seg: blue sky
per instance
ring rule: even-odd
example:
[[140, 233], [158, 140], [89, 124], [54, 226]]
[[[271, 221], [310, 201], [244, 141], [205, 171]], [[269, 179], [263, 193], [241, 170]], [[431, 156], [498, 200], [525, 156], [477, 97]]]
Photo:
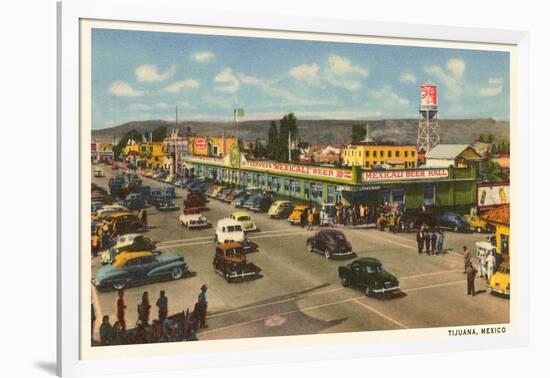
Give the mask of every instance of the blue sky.
[[439, 85], [440, 118], [482, 118], [509, 119], [509, 53], [500, 52], [308, 41], [98, 29], [92, 30], [92, 127], [96, 129], [110, 127], [133, 120], [163, 119], [174, 120], [176, 103], [180, 120], [217, 121], [231, 121], [234, 107], [245, 108], [244, 120], [261, 119], [278, 119], [288, 112], [295, 112], [298, 118], [317, 119], [359, 119], [416, 118], [419, 104], [419, 85], [428, 82]]

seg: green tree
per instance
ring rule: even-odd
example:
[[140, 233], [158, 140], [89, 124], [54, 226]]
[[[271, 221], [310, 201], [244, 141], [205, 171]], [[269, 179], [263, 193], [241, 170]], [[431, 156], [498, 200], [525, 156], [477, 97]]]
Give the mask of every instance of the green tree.
[[127, 145], [129, 140], [133, 140], [137, 143], [138, 143], [142, 142], [143, 138], [141, 134], [137, 130], [133, 129], [123, 135], [123, 136], [119, 141], [113, 148], [114, 153], [116, 158], [120, 155], [125, 146]]
[[267, 158], [271, 160], [275, 160], [279, 157], [277, 155], [279, 139], [278, 134], [278, 130], [277, 125], [275, 121], [272, 121], [268, 132], [267, 151]]
[[352, 132], [351, 136], [352, 142], [359, 142], [365, 139], [367, 132], [367, 130], [365, 124], [353, 124], [352, 127]]
[[[297, 119], [294, 113], [289, 113], [283, 117], [280, 121], [279, 131], [278, 156], [277, 160], [282, 161], [288, 161], [289, 149], [289, 133], [291, 141], [295, 143], [298, 139], [298, 132]], [[296, 153], [292, 153], [291, 160], [294, 161], [298, 155]]]
[[166, 138], [167, 134], [167, 127], [165, 126], [160, 126], [153, 130], [152, 135], [152, 141], [155, 142], [160, 142], [164, 140]]

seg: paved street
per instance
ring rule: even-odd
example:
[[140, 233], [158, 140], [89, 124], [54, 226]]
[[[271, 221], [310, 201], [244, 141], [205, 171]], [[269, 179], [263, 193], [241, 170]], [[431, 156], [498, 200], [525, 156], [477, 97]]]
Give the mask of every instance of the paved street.
[[[137, 305], [144, 291], [148, 291], [152, 304], [152, 318], [158, 317], [154, 303], [163, 288], [169, 299], [169, 314], [188, 309], [192, 310], [202, 284], [208, 285], [208, 329], [199, 331], [198, 336], [200, 340], [213, 339], [290, 335], [483, 324], [504, 323], [509, 322], [509, 300], [484, 292], [485, 284], [481, 279], [475, 283], [479, 294], [474, 297], [467, 296], [461, 249], [464, 244], [473, 252], [475, 242], [485, 239], [484, 234], [445, 234], [447, 253], [440, 256], [417, 255], [415, 234], [396, 234], [369, 229], [342, 229], [359, 257], [375, 257], [381, 260], [387, 270], [399, 278], [403, 293], [392, 298], [371, 298], [352, 288], [344, 288], [339, 284], [337, 267], [350, 262], [326, 260], [322, 255], [307, 253], [306, 238], [314, 232], [289, 225], [286, 220], [272, 220], [265, 214], [251, 213], [260, 230], [248, 236], [260, 246], [260, 251], [250, 254], [246, 257], [262, 269], [261, 278], [252, 281], [229, 283], [213, 271], [212, 262], [214, 251], [214, 228], [190, 231], [178, 224], [179, 211], [161, 212], [150, 206], [147, 210], [150, 229], [146, 234], [158, 242], [158, 249], [169, 255], [184, 255], [192, 272], [181, 280], [161, 282], [125, 289], [128, 325], [132, 326], [137, 320]], [[114, 315], [116, 292], [97, 292], [93, 287], [92, 297], [98, 311], [98, 320], [105, 314]], [[205, 214], [213, 225], [234, 210], [230, 205], [211, 199]], [[181, 207], [186, 191], [177, 189], [177, 205]], [[145, 178], [143, 184], [158, 187], [167, 185]], [[102, 186], [107, 188], [108, 177], [91, 179]], [[100, 267], [99, 258], [93, 258], [92, 275]], [[107, 176], [113, 175], [109, 167], [103, 166]]]

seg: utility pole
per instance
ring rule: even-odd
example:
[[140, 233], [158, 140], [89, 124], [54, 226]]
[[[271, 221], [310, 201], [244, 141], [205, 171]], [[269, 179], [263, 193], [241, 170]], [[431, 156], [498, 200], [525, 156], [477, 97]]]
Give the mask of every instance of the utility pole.
[[292, 157], [291, 140], [291, 132], [289, 129], [288, 140], [288, 152], [289, 150], [288, 161], [290, 162], [292, 161]]

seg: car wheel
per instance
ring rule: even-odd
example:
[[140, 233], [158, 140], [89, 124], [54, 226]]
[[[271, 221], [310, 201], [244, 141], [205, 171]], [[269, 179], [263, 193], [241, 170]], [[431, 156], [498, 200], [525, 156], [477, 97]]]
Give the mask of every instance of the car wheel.
[[459, 228], [458, 226], [454, 226], [453, 229], [454, 232], [458, 232]]
[[306, 245], [308, 252], [313, 252], [313, 246], [311, 242], [309, 240], [307, 243], [307, 247]]
[[120, 281], [122, 282], [118, 282], [113, 284], [113, 288], [116, 290], [120, 290], [124, 288], [125, 287], [127, 282], [125, 281]]
[[230, 282], [231, 278], [230, 277], [230, 273], [231, 272], [227, 271], [224, 273], [224, 277], [226, 281], [226, 282]]
[[365, 291], [366, 296], [368, 297], [372, 297], [374, 296], [374, 292], [372, 288], [368, 287], [367, 287]]
[[341, 276], [340, 279], [341, 283], [343, 287], [348, 287], [349, 285], [349, 283], [347, 277], [343, 276]]
[[171, 272], [171, 277], [175, 280], [180, 279], [183, 275], [183, 270], [180, 268], [174, 268]]
[[325, 250], [324, 254], [326, 259], [330, 259], [331, 258], [331, 254], [330, 254], [329, 250]]

